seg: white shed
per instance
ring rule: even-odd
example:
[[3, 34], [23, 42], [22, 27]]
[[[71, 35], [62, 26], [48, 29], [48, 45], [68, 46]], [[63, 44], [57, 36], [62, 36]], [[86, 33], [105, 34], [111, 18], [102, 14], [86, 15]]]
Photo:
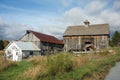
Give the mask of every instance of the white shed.
[[5, 56], [6, 58], [11, 60], [14, 61], [21, 61], [22, 59], [36, 55], [40, 55], [40, 50], [36, 45], [31, 42], [27, 42], [17, 41], [12, 41], [14, 42], [10, 42], [4, 50], [5, 50]]

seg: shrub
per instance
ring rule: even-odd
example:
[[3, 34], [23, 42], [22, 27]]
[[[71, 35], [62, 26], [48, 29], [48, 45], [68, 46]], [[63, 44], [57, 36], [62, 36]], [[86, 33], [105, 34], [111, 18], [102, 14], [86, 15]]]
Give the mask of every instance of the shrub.
[[3, 56], [0, 56], [0, 71], [1, 71], [14, 64], [13, 63], [13, 62], [5, 59]]
[[63, 53], [59, 54], [57, 54], [52, 56], [48, 56], [47, 59], [47, 63], [46, 64], [48, 68], [48, 71], [47, 71], [49, 75], [57, 75], [55, 74], [59, 73], [70, 72], [68, 71], [72, 70], [72, 64], [71, 55]]

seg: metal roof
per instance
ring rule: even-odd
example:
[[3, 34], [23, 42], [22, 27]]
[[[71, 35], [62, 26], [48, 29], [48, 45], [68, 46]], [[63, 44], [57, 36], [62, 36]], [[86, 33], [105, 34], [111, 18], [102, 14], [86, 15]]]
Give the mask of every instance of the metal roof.
[[107, 35], [105, 34], [109, 35], [109, 25], [107, 24], [96, 24], [94, 25], [90, 25], [87, 27], [83, 26], [85, 25], [73, 26], [69, 26], [64, 33], [63, 37], [64, 36], [72, 36], [76, 35], [74, 36], [83, 35]]
[[39, 39], [41, 40], [39, 41], [52, 43], [59, 44], [63, 44], [62, 40], [58, 40], [56, 37], [49, 35], [38, 32], [33, 31], [31, 30], [27, 30], [27, 33], [32, 33]]
[[36, 51], [40, 51], [40, 50], [36, 45], [31, 42], [25, 42], [19, 41], [15, 41], [15, 44], [22, 50], [29, 50]]

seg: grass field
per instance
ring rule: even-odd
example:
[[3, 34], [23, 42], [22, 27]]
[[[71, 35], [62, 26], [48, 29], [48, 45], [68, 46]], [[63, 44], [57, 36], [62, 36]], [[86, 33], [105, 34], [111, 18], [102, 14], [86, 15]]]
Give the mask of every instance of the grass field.
[[[104, 80], [105, 75], [106, 75], [111, 67], [114, 66], [116, 61], [120, 61], [120, 48], [114, 48], [112, 53], [110, 53], [107, 51], [102, 52], [98, 53], [83, 54], [79, 56], [76, 56], [70, 53], [66, 53], [56, 54], [48, 56], [39, 56], [31, 58], [28, 59], [21, 62], [12, 62], [3, 68], [1, 69], [0, 74], [0, 80]], [[4, 60], [0, 61], [3, 63], [4, 63]], [[1, 66], [3, 66], [2, 63]], [[1, 56], [0, 58], [2, 59]], [[7, 62], [9, 62], [8, 60]]]

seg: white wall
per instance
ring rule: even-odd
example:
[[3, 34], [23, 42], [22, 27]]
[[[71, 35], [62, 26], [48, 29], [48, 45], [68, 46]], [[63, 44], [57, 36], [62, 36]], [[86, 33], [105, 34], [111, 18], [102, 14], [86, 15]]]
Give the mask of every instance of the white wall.
[[22, 60], [22, 52], [20, 48], [13, 42], [11, 43], [10, 44], [5, 50], [5, 54], [7, 59], [9, 59], [13, 61], [18, 61]]

